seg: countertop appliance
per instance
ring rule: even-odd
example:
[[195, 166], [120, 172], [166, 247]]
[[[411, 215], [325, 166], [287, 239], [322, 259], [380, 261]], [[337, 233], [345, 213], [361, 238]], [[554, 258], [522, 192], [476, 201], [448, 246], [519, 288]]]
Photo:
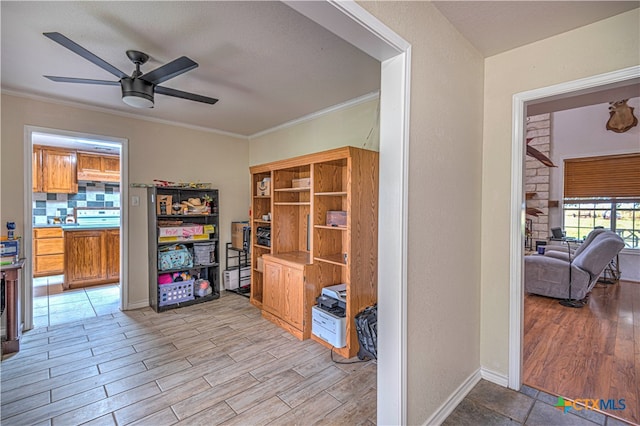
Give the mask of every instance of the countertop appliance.
[[120, 226], [120, 208], [75, 208], [76, 218], [76, 222], [78, 226], [99, 226], [101, 225], [107, 227], [116, 226]]

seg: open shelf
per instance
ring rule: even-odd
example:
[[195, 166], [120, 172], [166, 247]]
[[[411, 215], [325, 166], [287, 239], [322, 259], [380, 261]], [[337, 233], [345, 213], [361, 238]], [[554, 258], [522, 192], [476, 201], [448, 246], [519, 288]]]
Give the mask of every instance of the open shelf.
[[298, 187], [296, 188], [282, 188], [274, 189], [275, 192], [308, 192], [310, 191], [310, 187]]
[[313, 195], [320, 196], [346, 196], [347, 194], [347, 192], [343, 191], [336, 191], [332, 192], [317, 192]]
[[309, 202], [275, 202], [274, 205], [277, 206], [310, 206], [311, 203]]
[[326, 255], [327, 256], [318, 257], [314, 257], [314, 260], [316, 260], [320, 262], [324, 262], [332, 264], [342, 266], [344, 266], [348, 265], [344, 262], [344, 255], [339, 253], [338, 254]]
[[314, 228], [319, 229], [340, 230], [338, 231], [347, 231], [347, 227], [345, 226], [337, 226], [319, 225], [315, 225]]

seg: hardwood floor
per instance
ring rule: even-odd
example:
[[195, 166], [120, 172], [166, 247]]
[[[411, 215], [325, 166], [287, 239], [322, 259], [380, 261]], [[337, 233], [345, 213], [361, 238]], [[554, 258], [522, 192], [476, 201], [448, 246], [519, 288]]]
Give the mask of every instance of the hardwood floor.
[[526, 385], [571, 399], [583, 398], [625, 400], [626, 410], [604, 410], [608, 413], [635, 423], [640, 423], [640, 283], [621, 281], [615, 285], [597, 284], [592, 293], [587, 306], [580, 309], [567, 308], [559, 305], [558, 300], [532, 295], [525, 295], [524, 324], [523, 378]]
[[[19, 354], [4, 356], [1, 366], [1, 424], [6, 425], [115, 425], [134, 424], [167, 425], [349, 424], [372, 425], [376, 423], [376, 364], [372, 362], [345, 365], [332, 362], [329, 350], [311, 340], [299, 341], [260, 316], [260, 312], [240, 296], [225, 293], [219, 300], [158, 314], [149, 308], [112, 314], [61, 325], [37, 328], [23, 335]], [[346, 361], [335, 354], [335, 360]]]

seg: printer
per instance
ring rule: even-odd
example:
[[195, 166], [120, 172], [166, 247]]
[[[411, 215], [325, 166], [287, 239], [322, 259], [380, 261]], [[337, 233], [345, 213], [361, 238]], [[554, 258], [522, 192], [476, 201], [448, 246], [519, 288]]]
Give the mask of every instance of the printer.
[[317, 305], [312, 307], [312, 333], [326, 342], [337, 348], [341, 348], [346, 346], [346, 284], [340, 284], [323, 288], [321, 294], [317, 299]]

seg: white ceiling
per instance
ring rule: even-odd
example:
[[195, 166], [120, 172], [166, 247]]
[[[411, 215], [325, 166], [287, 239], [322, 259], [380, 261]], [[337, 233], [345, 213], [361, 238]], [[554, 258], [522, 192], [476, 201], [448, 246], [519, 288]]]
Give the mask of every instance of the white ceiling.
[[[280, 2], [8, 2], [2, 1], [2, 89], [38, 95], [244, 135], [250, 135], [337, 104], [377, 91], [380, 83], [380, 63]], [[127, 49], [141, 50], [152, 57], [142, 69], [143, 73], [184, 55], [199, 63], [199, 67], [162, 84], [167, 87], [217, 98], [218, 104], [210, 105], [159, 95], [155, 96], [155, 108], [140, 110], [123, 104], [119, 87], [51, 82], [41, 75], [51, 75], [117, 81], [114, 76], [42, 35], [43, 32], [59, 32], [127, 74], [135, 69], [125, 54]]]
[[493, 55], [599, 21], [639, 7], [640, 1], [550, 1], [434, 1], [435, 5], [460, 32], [486, 57]]
[[[1, 6], [1, 85], [4, 92], [37, 96], [247, 136], [261, 132], [312, 113], [376, 92], [380, 82], [380, 63], [280, 2], [171, 2], [3, 2]], [[612, 16], [639, 6], [640, 2], [594, 1], [509, 2], [505, 1], [436, 1], [436, 6], [483, 55], [488, 56]], [[122, 102], [119, 87], [50, 82], [41, 75], [46, 75], [112, 80], [116, 78], [41, 34], [52, 31], [61, 33], [126, 73], [133, 71], [134, 67], [124, 54], [127, 49], [141, 50], [152, 57], [141, 71], [149, 71], [184, 54], [199, 63], [199, 67], [162, 84], [168, 87], [218, 98], [219, 102], [213, 106], [156, 94], [155, 109], [133, 109]]]

